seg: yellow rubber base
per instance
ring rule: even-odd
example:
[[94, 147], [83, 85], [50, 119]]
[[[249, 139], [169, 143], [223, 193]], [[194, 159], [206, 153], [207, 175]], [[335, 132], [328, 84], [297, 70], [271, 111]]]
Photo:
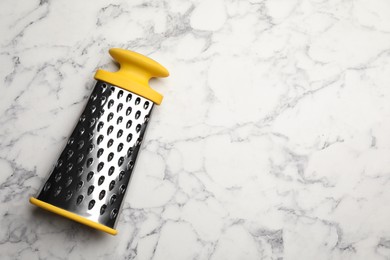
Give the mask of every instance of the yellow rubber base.
[[101, 224], [93, 221], [81, 216], [76, 214], [60, 208], [47, 203], [33, 197], [30, 197], [30, 203], [31, 203], [39, 207], [67, 218], [96, 229], [99, 230], [103, 231], [112, 235], [116, 235], [118, 231]]

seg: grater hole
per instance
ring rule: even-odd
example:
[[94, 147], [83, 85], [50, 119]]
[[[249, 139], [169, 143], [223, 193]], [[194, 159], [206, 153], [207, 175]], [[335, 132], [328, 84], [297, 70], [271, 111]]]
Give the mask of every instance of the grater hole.
[[80, 176], [81, 176], [83, 172], [83, 167], [79, 167], [81, 168], [78, 168], [77, 172], [79, 177]]
[[96, 106], [94, 105], [93, 104], [90, 108], [90, 111], [92, 115], [96, 110]]
[[83, 127], [81, 127], [78, 132], [78, 135], [81, 136], [84, 134], [85, 130]]
[[110, 139], [107, 143], [107, 148], [111, 147], [112, 146], [114, 141], [112, 140], [114, 139]]
[[127, 152], [127, 157], [130, 157], [134, 149], [132, 148], [134, 147], [130, 147]]
[[115, 87], [112, 86], [111, 85], [110, 90], [112, 93], [115, 92]]
[[107, 159], [109, 163], [113, 158], [114, 157], [114, 153], [111, 152], [108, 156]]
[[88, 209], [91, 210], [94, 206], [95, 204], [95, 200], [91, 200], [88, 205]]
[[129, 129], [130, 128], [132, 124], [132, 120], [128, 120], [126, 124], [126, 128]]
[[132, 139], [133, 135], [130, 133], [127, 137], [127, 142], [130, 142]]
[[120, 152], [123, 148], [123, 143], [120, 143], [117, 148], [117, 151]]
[[105, 103], [107, 99], [105, 96], [102, 96], [100, 99], [101, 103], [101, 105], [102, 107]]
[[78, 132], [78, 135], [81, 136], [84, 134], [85, 130], [83, 127], [81, 127]]
[[99, 186], [104, 182], [105, 178], [106, 177], [102, 176], [98, 179], [98, 184]]
[[92, 140], [94, 136], [95, 135], [91, 132], [89, 132], [88, 135], [89, 140]]
[[111, 205], [114, 204], [117, 198], [117, 195], [115, 194], [113, 194], [110, 199], [110, 203]]
[[72, 170], [73, 166], [73, 164], [72, 163], [68, 163], [67, 168], [67, 172], [70, 172]]
[[98, 165], [97, 170], [99, 172], [103, 169], [104, 165], [103, 161], [102, 163], [101, 161]]
[[126, 190], [126, 186], [123, 184], [122, 184], [119, 189], [119, 190], [121, 194], [124, 194]]
[[113, 130], [113, 126], [109, 126], [111, 127], [108, 127], [107, 131], [107, 135], [110, 135], [111, 134]]
[[149, 116], [147, 114], [144, 118], [144, 122], [147, 123], [149, 120]]
[[130, 108], [129, 106], [126, 110], [126, 114], [127, 116], [131, 114], [132, 110], [131, 106]]
[[149, 102], [147, 101], [145, 102], [143, 107], [145, 108], [143, 109], [147, 109], [149, 106]]
[[109, 169], [108, 174], [110, 176], [114, 173], [115, 169], [114, 165], [113, 167], [112, 165]]
[[105, 136], [101, 135], [97, 138], [97, 143], [98, 145], [103, 141], [104, 137]]
[[116, 181], [112, 180], [109, 185], [109, 191], [111, 191], [115, 186], [115, 182]]
[[94, 145], [92, 144], [90, 144], [88, 148], [88, 153], [91, 153], [94, 149]]
[[140, 110], [139, 112], [138, 110], [135, 115], [135, 118], [138, 119], [139, 119], [139, 118], [141, 114]]
[[89, 121], [89, 127], [93, 127], [95, 125], [96, 121], [96, 119], [95, 118], [91, 118]]
[[93, 93], [90, 98], [92, 101], [95, 101], [97, 97], [97, 94], [95, 93]]
[[67, 144], [70, 146], [73, 144], [74, 140], [73, 136], [72, 138], [69, 139]]
[[80, 205], [84, 198], [84, 196], [83, 195], [79, 195], [77, 198], [76, 203], [78, 205]]
[[56, 168], [60, 168], [62, 166], [63, 162], [61, 159], [59, 159], [56, 164]]
[[123, 96], [123, 92], [124, 91], [120, 90], [117, 95], [117, 97], [118, 99], [122, 97]]
[[50, 182], [46, 182], [46, 184], [44, 186], [43, 191], [45, 192], [49, 190], [51, 186], [51, 183]]
[[139, 123], [136, 127], [136, 131], [137, 133], [140, 132], [141, 128], [141, 126]]
[[76, 191], [78, 191], [83, 187], [84, 183], [85, 182], [81, 181], [77, 184], [76, 189]]
[[103, 215], [105, 212], [107, 207], [105, 204], [101, 206], [100, 211], [100, 215]]
[[81, 123], [83, 123], [85, 121], [86, 117], [85, 115], [81, 115], [79, 121]]
[[138, 96], [137, 99], [135, 101], [135, 105], [139, 105], [141, 101], [141, 100]]
[[103, 110], [102, 108], [99, 113], [99, 118], [103, 116], [105, 112], [104, 108]]
[[79, 181], [79, 183], [77, 183], [76, 190], [77, 191], [78, 191], [84, 186], [84, 182], [83, 181]]
[[118, 124], [119, 124], [123, 121], [123, 117], [121, 115], [119, 118], [118, 116], [117, 123]]
[[65, 200], [67, 201], [72, 197], [73, 193], [71, 190], [68, 190], [65, 196]]
[[97, 153], [97, 156], [98, 158], [103, 154], [104, 150], [103, 148], [100, 148]]
[[72, 157], [74, 153], [73, 150], [68, 150], [67, 155], [67, 160], [68, 160]]
[[117, 137], [118, 138], [120, 138], [123, 134], [123, 130], [119, 129], [121, 130], [118, 130]]
[[79, 150], [83, 148], [84, 144], [84, 142], [85, 141], [81, 140], [77, 143], [77, 149], [79, 149]]
[[62, 176], [61, 172], [57, 172], [59, 173], [56, 173], [54, 178], [55, 182], [59, 182]]
[[120, 102], [117, 107], [117, 112], [120, 112], [122, 110], [123, 106], [122, 102], [121, 104]]
[[61, 185], [60, 187], [59, 185], [55, 190], [53, 196], [56, 197], [61, 193], [62, 189]]
[[93, 178], [94, 172], [92, 171], [88, 173], [87, 176], [87, 180], [88, 182]]
[[87, 167], [90, 167], [93, 163], [93, 158], [89, 158], [87, 161]]
[[107, 117], [107, 119], [108, 123], [111, 119], [112, 121], [112, 119], [114, 116], [115, 115], [111, 112], [110, 112]]
[[99, 122], [98, 126], [97, 127], [97, 131], [99, 131], [103, 128], [104, 124], [103, 122]]
[[101, 91], [102, 93], [106, 90], [107, 86], [106, 84], [102, 84], [101, 87]]
[[88, 195], [92, 194], [94, 190], [94, 186], [92, 185], [88, 187], [87, 194]]
[[84, 155], [83, 154], [79, 154], [78, 156], [77, 163], [81, 163], [84, 158]]
[[102, 200], [104, 197], [106, 193], [105, 190], [102, 190], [99, 194], [99, 200]]
[[118, 180], [121, 181], [125, 175], [125, 171], [121, 171], [119, 175]]
[[69, 176], [66, 181], [65, 186], [65, 187], [69, 187], [73, 180], [74, 179], [70, 176]]
[[112, 99], [108, 102], [108, 106], [106, 107], [111, 108], [114, 104], [114, 100]]
[[142, 140], [141, 136], [140, 138], [137, 139], [136, 146], [139, 146], [141, 144]]
[[111, 219], [115, 219], [117, 217], [118, 213], [118, 209], [114, 208], [111, 212], [110, 217]]
[[119, 167], [123, 164], [124, 160], [124, 157], [120, 157], [118, 161], [118, 165]]
[[127, 102], [131, 101], [132, 97], [131, 93], [130, 95], [129, 93], [126, 98], [126, 102]]
[[129, 170], [133, 169], [134, 165], [134, 163], [135, 162], [131, 161], [127, 164], [127, 170]]

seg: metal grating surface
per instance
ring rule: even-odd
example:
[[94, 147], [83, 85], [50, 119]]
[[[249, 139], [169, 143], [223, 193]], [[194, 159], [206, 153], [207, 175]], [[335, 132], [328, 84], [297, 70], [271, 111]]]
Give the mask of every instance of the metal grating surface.
[[136, 160], [140, 145], [146, 129], [153, 106], [153, 102], [135, 94], [104, 82], [98, 81], [82, 114], [57, 163], [37, 198], [45, 202], [77, 214], [112, 228], [114, 227]]

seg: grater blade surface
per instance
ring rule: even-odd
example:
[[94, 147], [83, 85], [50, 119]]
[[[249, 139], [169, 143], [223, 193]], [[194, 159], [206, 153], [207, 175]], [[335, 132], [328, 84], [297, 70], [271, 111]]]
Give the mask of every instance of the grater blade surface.
[[114, 228], [121, 205], [131, 177], [139, 150], [154, 104], [153, 102], [136, 94], [102, 81], [97, 81], [92, 93], [82, 114], [77, 124], [48, 179], [38, 195], [37, 199], [111, 228]]

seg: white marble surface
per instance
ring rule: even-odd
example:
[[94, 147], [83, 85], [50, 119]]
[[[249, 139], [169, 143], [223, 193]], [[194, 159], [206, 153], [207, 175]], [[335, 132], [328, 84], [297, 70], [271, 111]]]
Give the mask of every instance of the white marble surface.
[[[210, 259], [214, 260], [291, 259], [390, 259], [390, 1], [384, 0], [328, 1], [324, 0], [180, 1], [46, 1], [0, 0], [0, 226], [0, 259], [144, 259], [163, 260]], [[29, 196], [37, 193], [72, 129], [94, 84], [93, 73], [99, 67], [115, 68], [107, 52], [110, 47], [122, 47], [146, 54], [164, 64], [172, 72], [169, 78], [150, 82], [154, 88], [166, 95], [163, 104], [155, 110], [118, 225], [119, 235], [113, 237], [37, 209], [28, 203]]]

